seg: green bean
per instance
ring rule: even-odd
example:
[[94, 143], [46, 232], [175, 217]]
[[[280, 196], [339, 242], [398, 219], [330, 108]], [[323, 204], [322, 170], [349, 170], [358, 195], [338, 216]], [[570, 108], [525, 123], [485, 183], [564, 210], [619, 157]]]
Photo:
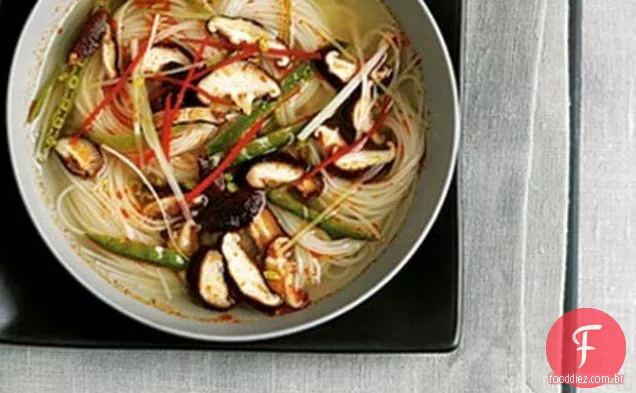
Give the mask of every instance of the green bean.
[[254, 124], [268, 117], [281, 105], [293, 96], [302, 83], [313, 77], [315, 71], [311, 63], [303, 63], [297, 67], [282, 81], [281, 86], [282, 95], [276, 100], [272, 101], [261, 101], [256, 104], [251, 114], [241, 116], [234, 122], [220, 131], [217, 137], [208, 145], [208, 155], [213, 156], [219, 153], [224, 153], [231, 149]]
[[85, 63], [81, 60], [69, 67], [68, 76], [64, 82], [64, 90], [60, 101], [52, 112], [52, 116], [48, 121], [46, 127], [40, 133], [38, 137], [36, 157], [38, 161], [43, 162], [47, 159], [50, 151], [56, 145], [60, 134], [67, 121], [69, 115], [74, 106], [75, 102], [81, 82], [81, 73]]
[[[269, 201], [275, 205], [307, 221], [313, 221], [322, 214], [324, 210], [308, 206], [301, 200], [284, 188], [280, 188], [268, 192], [267, 196]], [[371, 241], [378, 240], [374, 234], [366, 227], [361, 225], [352, 224], [337, 217], [332, 217], [326, 219], [319, 223], [319, 226], [331, 237], [335, 239], [344, 238], [349, 238], [359, 240]]]
[[27, 124], [33, 122], [40, 114], [45, 105], [50, 97], [53, 90], [57, 84], [65, 80], [70, 76], [66, 70], [58, 71], [52, 74], [45, 83], [40, 89], [30, 106], [27, 120]]
[[87, 237], [101, 247], [108, 251], [121, 256], [157, 265], [174, 269], [181, 269], [186, 268], [187, 260], [174, 250], [159, 246], [149, 246], [138, 242], [101, 235], [93, 234], [88, 234]]
[[304, 120], [303, 122], [280, 129], [260, 138], [256, 139], [246, 146], [232, 164], [233, 167], [250, 161], [256, 158], [275, 152], [288, 145], [292, 144], [295, 140], [298, 133], [306, 123]]

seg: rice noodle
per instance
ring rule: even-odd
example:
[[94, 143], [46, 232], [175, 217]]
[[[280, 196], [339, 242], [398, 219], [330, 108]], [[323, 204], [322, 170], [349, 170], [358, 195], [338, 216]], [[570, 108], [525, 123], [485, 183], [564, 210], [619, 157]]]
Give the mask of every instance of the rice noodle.
[[[320, 228], [319, 221], [308, 222], [279, 207], [268, 205], [286, 235], [294, 239], [289, 246], [300, 272], [295, 283], [298, 288], [347, 279], [350, 272], [378, 258], [397, 233], [409, 210], [415, 191], [415, 185], [426, 151], [426, 91], [419, 66], [421, 60], [413, 49], [395, 39], [402, 34], [393, 21], [384, 21], [366, 26], [361, 22], [358, 11], [338, 0], [229, 0], [207, 1], [169, 0], [170, 10], [166, 12], [135, 6], [134, 0], [128, 0], [114, 13], [118, 54], [117, 68], [121, 73], [147, 40], [150, 45], [175, 45], [192, 56], [198, 48], [195, 40], [209, 37], [205, 20], [216, 14], [253, 20], [274, 32], [294, 50], [316, 51], [329, 45], [360, 66], [359, 72], [338, 92], [322, 79], [316, 78], [305, 82], [299, 92], [274, 112], [276, 123], [285, 127], [318, 112], [299, 135], [314, 166], [326, 157], [312, 136], [315, 130], [333, 115], [362, 86], [369, 99], [369, 113], [383, 94], [393, 98], [393, 108], [382, 128], [382, 134], [397, 146], [395, 160], [389, 165], [371, 167], [354, 179], [343, 177], [327, 170], [321, 172], [325, 190], [313, 203], [325, 209], [319, 218], [336, 217], [344, 223], [365, 228], [380, 240], [371, 242], [346, 238], [332, 239]], [[152, 218], [141, 213], [148, 200], [141, 197], [140, 188], [151, 197], [150, 201], [159, 202], [160, 196], [148, 177], [148, 172], [157, 177], [164, 176], [172, 192], [184, 205], [181, 186], [198, 178], [193, 161], [204, 154], [206, 145], [222, 126], [199, 123], [174, 132], [169, 144], [169, 157], [164, 157], [156, 126], [140, 106], [150, 102], [145, 81], [154, 75], [144, 75], [141, 66], [109, 106], [97, 116], [87, 136], [96, 139], [117, 136], [134, 136], [137, 159], [131, 159], [133, 150], [124, 152], [105, 146], [100, 147], [105, 158], [104, 167], [95, 179], [86, 180], [70, 174], [59, 160], [55, 160], [54, 169], [64, 174], [64, 183], [55, 202], [57, 214], [68, 231], [79, 236], [88, 233], [131, 239], [150, 246], [166, 245], [164, 232], [174, 242], [178, 225], [193, 218], [189, 206], [182, 206], [183, 217], [170, 217], [160, 202], [161, 218]], [[182, 280], [170, 270], [142, 264], [107, 252], [91, 244], [81, 247], [81, 253], [104, 277], [169, 302], [175, 302], [186, 293]], [[69, 127], [76, 128], [99, 105], [118, 80], [108, 78], [99, 55], [87, 61]], [[229, 55], [228, 51], [209, 47], [197, 63], [159, 71], [158, 75], [177, 75], [215, 62]], [[382, 61], [391, 67], [392, 77], [386, 85], [379, 84], [369, 76]], [[254, 58], [270, 75], [279, 78], [283, 73], [272, 60]], [[331, 23], [326, 10], [341, 13], [350, 23], [340, 28]], [[149, 147], [156, 157], [143, 162]], [[348, 38], [346, 44], [331, 29]], [[145, 83], [141, 89], [134, 83]]]

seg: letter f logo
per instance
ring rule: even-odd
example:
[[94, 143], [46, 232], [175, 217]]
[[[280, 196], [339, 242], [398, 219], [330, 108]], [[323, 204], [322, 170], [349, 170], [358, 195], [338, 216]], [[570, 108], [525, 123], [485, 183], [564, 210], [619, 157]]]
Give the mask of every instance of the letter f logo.
[[[595, 350], [596, 348], [587, 345], [588, 341], [588, 330], [601, 330], [602, 325], [587, 325], [581, 327], [574, 331], [572, 336], [572, 341], [576, 344], [581, 346], [577, 348], [577, 351], [582, 351], [581, 362], [578, 368], [581, 368], [586, 362], [587, 351]], [[581, 332], [583, 332], [582, 337], [582, 342], [578, 342], [577, 335]]]

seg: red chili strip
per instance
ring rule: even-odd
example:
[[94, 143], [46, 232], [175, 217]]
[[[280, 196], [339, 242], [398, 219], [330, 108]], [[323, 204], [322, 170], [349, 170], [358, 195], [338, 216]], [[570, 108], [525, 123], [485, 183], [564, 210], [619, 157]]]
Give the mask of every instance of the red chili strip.
[[202, 194], [220, 178], [226, 170], [242, 151], [257, 135], [262, 128], [266, 119], [264, 118], [256, 122], [250, 129], [232, 149], [222, 162], [217, 166], [213, 172], [194, 189], [186, 195], [186, 202], [191, 203]]
[[[182, 106], [185, 96], [186, 91], [189, 85], [192, 85], [192, 81], [196, 79], [195, 76], [195, 67], [191, 67], [188, 71], [186, 78], [184, 81], [180, 91], [177, 97], [177, 100], [174, 106], [174, 109], [177, 110]], [[195, 54], [192, 64], [197, 64], [202, 58], [205, 47], [204, 45], [201, 45]]]
[[165, 156], [168, 161], [170, 161], [170, 146], [172, 134], [172, 126], [175, 110], [172, 106], [172, 95], [169, 95], [166, 100], [166, 103], [163, 116], [163, 122], [162, 126], [161, 139], [163, 151]]

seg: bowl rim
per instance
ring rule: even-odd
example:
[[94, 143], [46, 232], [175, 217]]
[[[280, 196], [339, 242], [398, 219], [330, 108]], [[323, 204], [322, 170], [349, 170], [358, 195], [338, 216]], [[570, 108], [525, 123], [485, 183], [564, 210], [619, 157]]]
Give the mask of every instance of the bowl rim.
[[447, 197], [456, 169], [461, 136], [461, 123], [458, 84], [450, 53], [438, 24], [427, 5], [421, 0], [414, 1], [423, 11], [434, 32], [451, 86], [453, 129], [453, 141], [450, 159], [445, 176], [445, 180], [434, 209], [427, 223], [404, 257], [383, 277], [365, 292], [353, 300], [335, 308], [324, 315], [295, 325], [268, 332], [234, 335], [230, 336], [226, 335], [192, 332], [168, 326], [151, 320], [117, 303], [106, 294], [101, 292], [86, 280], [71, 266], [71, 262], [66, 260], [52, 239], [44, 229], [34, 211], [34, 206], [26, 193], [26, 180], [19, 176], [17, 155], [14, 148], [12, 129], [16, 120], [11, 110], [11, 98], [16, 87], [15, 76], [17, 72], [19, 48], [25, 45], [26, 34], [32, 27], [43, 3], [39, 0], [32, 9], [21, 31], [11, 63], [6, 96], [6, 123], [11, 165], [15, 181], [18, 187], [22, 201], [34, 226], [55, 258], [71, 276], [93, 295], [104, 303], [126, 316], [144, 325], [163, 332], [190, 339], [222, 343], [242, 343], [279, 338], [315, 328], [348, 312], [363, 303], [378, 292], [400, 272], [420, 247], [436, 221]]

